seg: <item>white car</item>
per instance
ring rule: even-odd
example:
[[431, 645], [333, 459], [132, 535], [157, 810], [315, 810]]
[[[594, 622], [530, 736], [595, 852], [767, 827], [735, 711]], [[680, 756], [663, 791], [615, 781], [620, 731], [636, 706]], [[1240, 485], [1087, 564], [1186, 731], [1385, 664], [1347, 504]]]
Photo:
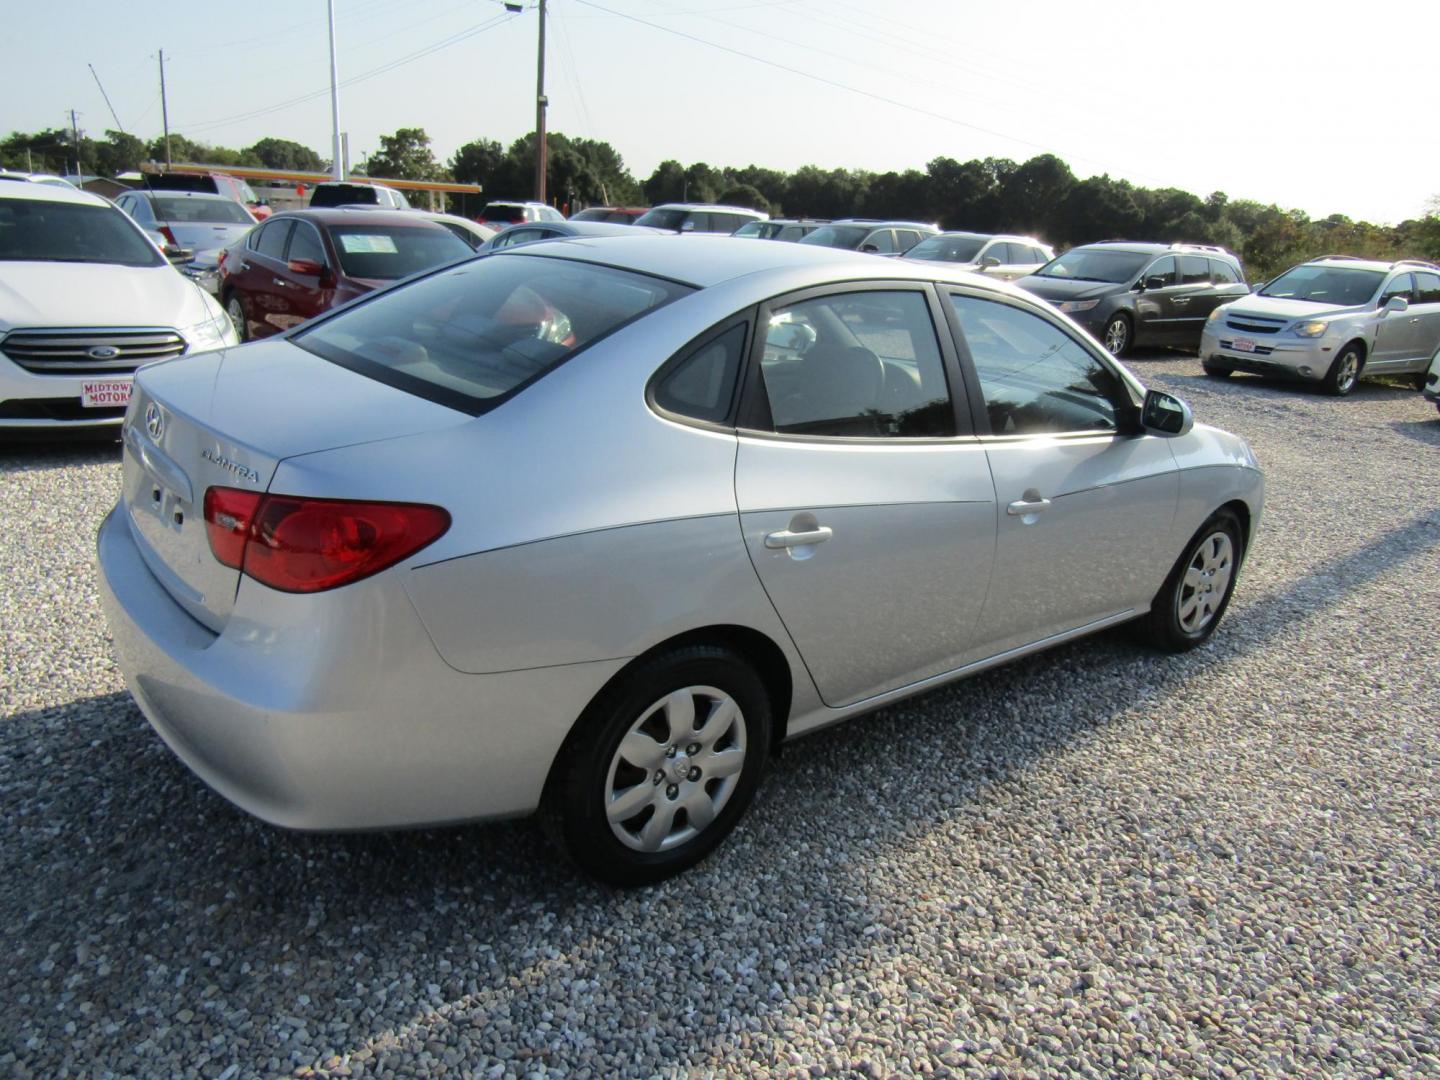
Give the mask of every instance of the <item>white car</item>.
[[239, 343], [232, 324], [216, 301], [172, 267], [135, 221], [102, 197], [81, 191], [36, 184], [0, 184], [0, 437], [24, 430], [118, 427], [130, 397], [133, 372], [142, 363]]
[[987, 273], [991, 276], [1011, 280], [1035, 273], [1054, 258], [1054, 250], [1032, 237], [962, 232], [943, 232], [924, 239], [904, 253], [903, 258], [950, 263], [961, 269]]

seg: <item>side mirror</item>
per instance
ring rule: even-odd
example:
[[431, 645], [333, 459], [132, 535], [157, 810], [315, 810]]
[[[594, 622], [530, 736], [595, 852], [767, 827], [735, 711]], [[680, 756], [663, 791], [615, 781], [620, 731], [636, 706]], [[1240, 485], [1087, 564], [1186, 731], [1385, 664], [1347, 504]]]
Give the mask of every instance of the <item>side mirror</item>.
[[879, 249], [877, 245], [872, 243], [866, 243], [861, 246], [860, 251], [863, 253], [879, 253]]
[[696, 228], [696, 222], [692, 219], [687, 219], [682, 224], [680, 230], [682, 232], [693, 232]]
[[1407, 311], [1409, 307], [1409, 302], [1404, 296], [1394, 295], [1389, 298], [1384, 305], [1384, 311], [1388, 313], [1401, 313]]
[[1147, 391], [1141, 411], [1141, 424], [1146, 432], [1163, 436], [1183, 436], [1193, 428], [1193, 415], [1189, 406], [1182, 400], [1170, 394], [1152, 389]]
[[987, 256], [982, 259], [979, 269], [982, 272], [987, 269], [991, 269], [1001, 265], [1001, 261], [997, 258], [993, 256]]
[[1167, 284], [1167, 278], [1161, 275], [1152, 275], [1144, 279], [1142, 288], [1146, 290], [1166, 288]]
[[1268, 282], [1260, 282], [1250, 286], [1250, 293], [1258, 293], [1265, 288]]
[[319, 275], [326, 269], [323, 264], [314, 260], [306, 259], [293, 259], [288, 262], [288, 267], [293, 273], [305, 275]]

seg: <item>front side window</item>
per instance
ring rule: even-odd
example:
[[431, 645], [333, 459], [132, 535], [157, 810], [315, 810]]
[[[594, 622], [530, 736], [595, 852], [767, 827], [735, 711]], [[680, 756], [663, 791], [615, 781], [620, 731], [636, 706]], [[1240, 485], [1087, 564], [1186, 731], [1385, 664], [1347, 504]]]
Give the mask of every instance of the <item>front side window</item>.
[[471, 260], [351, 307], [296, 335], [295, 343], [321, 357], [409, 392], [476, 414], [627, 322], [691, 291], [689, 287], [647, 276], [571, 260], [505, 254]]
[[1210, 260], [1211, 280], [1217, 284], [1235, 284], [1240, 282], [1239, 276], [1231, 265], [1221, 260]]
[[125, 214], [115, 207], [34, 199], [0, 198], [0, 261], [22, 261], [114, 264], [135, 267], [163, 266], [165, 260]]
[[892, 253], [896, 250], [891, 230], [887, 229], [881, 229], [873, 232], [867, 237], [861, 247], [862, 251], [885, 254]]
[[853, 250], [857, 249], [865, 239], [868, 230], [864, 226], [826, 225], [812, 231], [799, 242], [805, 244]]
[[955, 435], [954, 414], [936, 333], [924, 293], [912, 291], [855, 291], [814, 299], [771, 311], [761, 365], [761, 378], [775, 433], [833, 437], [945, 437]]
[[1070, 432], [1101, 432], [1117, 430], [1118, 404], [1127, 398], [1119, 377], [1072, 337], [1033, 313], [999, 302], [952, 294], [951, 300], [982, 389], [991, 435], [1025, 435]]
[[321, 238], [314, 227], [307, 223], [297, 223], [287, 256], [290, 261], [307, 260], [324, 266], [327, 261]]
[[[1143, 280], [1146, 288], [1163, 288], [1175, 285], [1177, 280], [1177, 270], [1175, 257], [1167, 256], [1158, 260], [1145, 270]], [[1161, 280], [1155, 282], [1156, 277]]]
[[1397, 276], [1386, 285], [1378, 301], [1379, 305], [1383, 307], [1386, 302], [1392, 297], [1402, 297], [1412, 304], [1414, 300], [1414, 291], [1411, 282], [1411, 274], [1405, 273]]

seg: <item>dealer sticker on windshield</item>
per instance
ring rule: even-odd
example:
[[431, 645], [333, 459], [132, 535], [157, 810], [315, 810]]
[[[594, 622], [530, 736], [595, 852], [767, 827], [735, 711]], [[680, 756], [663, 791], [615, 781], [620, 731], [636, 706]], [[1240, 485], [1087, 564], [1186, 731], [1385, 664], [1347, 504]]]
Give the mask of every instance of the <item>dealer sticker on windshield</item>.
[[88, 408], [120, 407], [127, 405], [131, 397], [132, 385], [131, 380], [98, 380], [82, 383], [82, 406]]
[[1237, 351], [1244, 352], [1254, 352], [1256, 348], [1256, 344], [1253, 339], [1243, 338], [1236, 338], [1232, 343], [1232, 348]]

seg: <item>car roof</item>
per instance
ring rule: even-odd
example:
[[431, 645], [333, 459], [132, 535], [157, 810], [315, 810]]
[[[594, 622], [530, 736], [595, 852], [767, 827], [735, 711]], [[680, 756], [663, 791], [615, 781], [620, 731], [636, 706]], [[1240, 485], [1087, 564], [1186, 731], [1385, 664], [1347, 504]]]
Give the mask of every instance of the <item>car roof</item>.
[[14, 184], [0, 184], [0, 198], [18, 199], [87, 205], [106, 206], [113, 205], [101, 196], [72, 187], [40, 183], [16, 183]]
[[932, 224], [910, 220], [891, 219], [849, 218], [833, 219], [829, 224], [837, 225], [864, 226], [875, 228], [889, 227], [893, 228], [900, 227], [936, 230], [936, 226]]
[[332, 225], [355, 223], [424, 227], [428, 227], [434, 224], [418, 214], [403, 210], [375, 209], [368, 207], [334, 207], [330, 208], [308, 208], [284, 211], [272, 215], [267, 221], [293, 218], [308, 220], [321, 224]]
[[1368, 259], [1356, 257], [1340, 256], [1324, 256], [1314, 259], [1308, 260], [1306, 265], [1323, 265], [1347, 269], [1356, 269], [1382, 272], [1419, 269], [1432, 271], [1436, 269], [1435, 265], [1415, 260], [1401, 260], [1397, 261]]
[[733, 212], [755, 215], [763, 220], [768, 216], [762, 211], [755, 210], [751, 208], [731, 205], [675, 202], [659, 204], [649, 209]]
[[191, 199], [230, 203], [234, 201], [230, 197], [215, 193], [178, 190], [166, 190], [136, 189], [131, 192], [123, 192], [119, 194], [135, 194], [146, 197], [153, 198], [157, 197]]
[[872, 255], [814, 245], [756, 243], [721, 235], [668, 233], [636, 235], [632, 227], [619, 226], [627, 231], [618, 235], [554, 240], [502, 250], [495, 256], [532, 255], [588, 261], [706, 288], [745, 276], [778, 270], [810, 268], [829, 272], [823, 276], [836, 280], [912, 279], [919, 281], [951, 279], [969, 284], [992, 280], [944, 268], [945, 264], [898, 260], [881, 260]]

